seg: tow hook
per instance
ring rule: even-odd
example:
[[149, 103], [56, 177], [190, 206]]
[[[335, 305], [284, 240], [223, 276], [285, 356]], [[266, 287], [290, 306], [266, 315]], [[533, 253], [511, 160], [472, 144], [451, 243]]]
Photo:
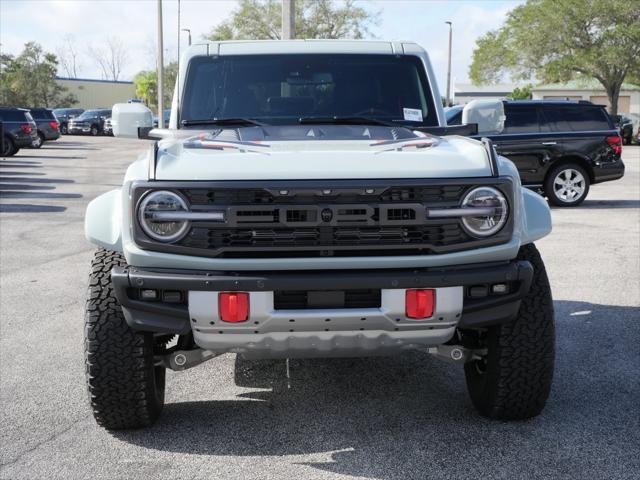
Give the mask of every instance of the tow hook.
[[440, 346], [427, 348], [429, 353], [442, 360], [450, 363], [463, 364], [473, 360], [477, 360], [481, 359], [481, 355], [486, 354], [486, 351], [482, 350], [472, 350], [459, 345], [438, 345]]
[[155, 366], [162, 366], [175, 371], [181, 371], [192, 367], [218, 356], [218, 354], [208, 350], [200, 349], [196, 349], [192, 350], [180, 350], [174, 351], [165, 355], [155, 357]]

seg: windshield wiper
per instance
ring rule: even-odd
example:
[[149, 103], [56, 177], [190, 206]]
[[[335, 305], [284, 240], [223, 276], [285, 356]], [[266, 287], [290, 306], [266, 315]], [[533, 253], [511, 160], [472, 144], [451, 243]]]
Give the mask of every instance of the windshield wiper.
[[217, 125], [221, 126], [232, 125], [244, 125], [263, 126], [267, 124], [253, 119], [247, 118], [221, 118], [219, 119], [206, 119], [184, 120], [180, 123], [184, 126], [205, 125]]
[[392, 127], [398, 126], [396, 124], [373, 118], [367, 117], [359, 117], [355, 116], [349, 117], [344, 117], [335, 116], [331, 117], [302, 117], [297, 121], [301, 124], [325, 124], [348, 125], [376, 125]]

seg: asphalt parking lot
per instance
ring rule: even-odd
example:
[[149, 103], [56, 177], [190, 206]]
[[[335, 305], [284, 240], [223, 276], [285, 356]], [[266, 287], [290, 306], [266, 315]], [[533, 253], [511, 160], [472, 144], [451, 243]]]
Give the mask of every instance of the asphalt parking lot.
[[237, 363], [234, 355], [226, 355], [183, 373], [168, 372], [167, 404], [159, 424], [147, 430], [111, 434], [97, 427], [88, 408], [83, 365], [83, 304], [92, 247], [83, 237], [83, 220], [86, 204], [97, 195], [120, 185], [127, 165], [147, 147], [143, 141], [67, 136], [38, 150], [22, 150], [14, 157], [0, 160], [0, 416], [1, 479], [185, 479], [272, 478], [295, 479], [589, 478], [638, 479], [640, 464], [640, 146], [623, 148], [628, 172], [622, 180], [593, 187], [589, 199], [578, 209], [553, 209], [554, 232], [539, 244], [551, 278], [557, 322], [557, 365], [552, 393], [546, 410], [535, 420], [511, 423], [490, 421], [477, 416], [468, 399], [462, 369], [416, 352], [395, 358], [290, 361], [290, 380], [285, 377], [284, 361], [267, 364]]

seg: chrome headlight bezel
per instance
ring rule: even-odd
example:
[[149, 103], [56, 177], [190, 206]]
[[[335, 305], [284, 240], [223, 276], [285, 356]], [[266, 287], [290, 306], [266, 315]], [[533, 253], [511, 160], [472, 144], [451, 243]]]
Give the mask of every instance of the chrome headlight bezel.
[[150, 238], [156, 241], [164, 243], [173, 243], [183, 238], [190, 228], [190, 222], [188, 220], [167, 222], [155, 222], [158, 223], [172, 223], [180, 225], [175, 233], [168, 235], [162, 235], [154, 231], [148, 224], [148, 220], [145, 215], [150, 203], [154, 200], [163, 195], [172, 198], [181, 208], [180, 210], [176, 209], [170, 209], [164, 210], [169, 212], [180, 211], [189, 212], [189, 207], [187, 201], [180, 195], [170, 190], [150, 190], [139, 200], [137, 211], [137, 217], [138, 223], [143, 232]]
[[[496, 209], [497, 214], [490, 217], [485, 215], [473, 216], [470, 215], [462, 217], [462, 222], [463, 227], [468, 234], [476, 238], [485, 238], [493, 236], [500, 232], [508, 222], [510, 210], [507, 196], [498, 189], [492, 186], [480, 186], [473, 188], [465, 194], [461, 203], [461, 208], [467, 208], [482, 207], [480, 208], [492, 207]], [[488, 204], [486, 200], [481, 204], [472, 204], [475, 195], [476, 197], [480, 192], [484, 191], [485, 195], [490, 194], [494, 201]], [[473, 222], [480, 218], [485, 219], [486, 222], [493, 223], [488, 229], [482, 230]], [[491, 221], [487, 220], [492, 217]], [[497, 220], [493, 219], [497, 216]]]

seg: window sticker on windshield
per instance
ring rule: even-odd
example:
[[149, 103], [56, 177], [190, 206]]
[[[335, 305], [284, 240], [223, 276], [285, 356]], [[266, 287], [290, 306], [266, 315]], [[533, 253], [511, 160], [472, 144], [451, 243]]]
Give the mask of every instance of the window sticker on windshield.
[[411, 121], [415, 121], [422, 122], [423, 120], [422, 112], [420, 109], [404, 108], [403, 109], [404, 120]]

